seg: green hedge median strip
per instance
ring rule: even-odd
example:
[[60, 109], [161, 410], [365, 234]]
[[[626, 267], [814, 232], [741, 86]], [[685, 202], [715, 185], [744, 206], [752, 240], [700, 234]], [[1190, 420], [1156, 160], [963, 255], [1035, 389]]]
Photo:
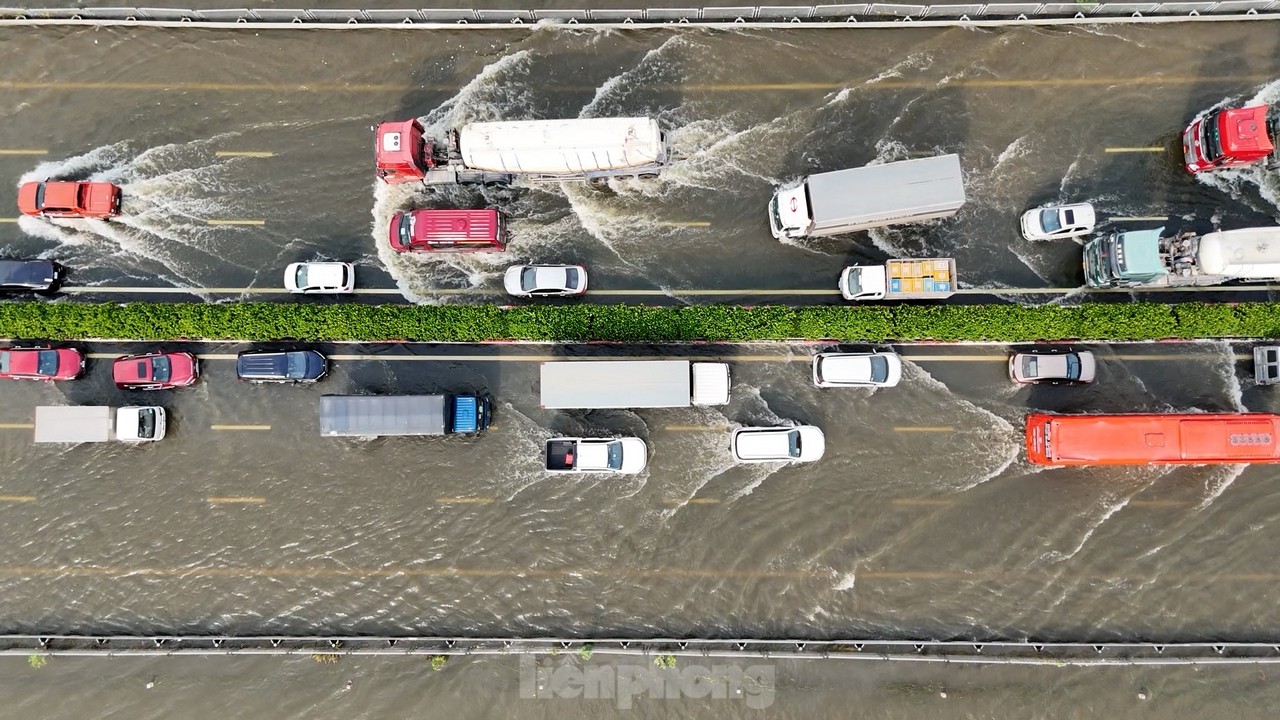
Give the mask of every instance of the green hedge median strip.
[[242, 303], [235, 304], [159, 303], [110, 304], [19, 302], [0, 304], [0, 336], [57, 340], [103, 338], [152, 340], [207, 339], [342, 341], [376, 341], [385, 340], [473, 342], [490, 340], [676, 342], [705, 340], [743, 342], [796, 339], [831, 339], [847, 341], [982, 340], [1011, 342], [1056, 339], [1115, 340], [1280, 336], [1280, 303], [1202, 304], [1087, 304], [1076, 307], [993, 305], [786, 307], [574, 305], [501, 308], [489, 306], [411, 306], [405, 305]]

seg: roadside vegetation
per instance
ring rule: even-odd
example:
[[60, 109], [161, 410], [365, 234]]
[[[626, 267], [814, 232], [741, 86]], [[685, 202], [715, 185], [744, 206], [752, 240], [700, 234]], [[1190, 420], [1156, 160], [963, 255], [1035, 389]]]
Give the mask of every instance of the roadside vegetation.
[[0, 336], [23, 339], [245, 340], [478, 342], [487, 340], [669, 342], [714, 341], [748, 342], [800, 339], [826, 339], [851, 342], [931, 340], [948, 341], [979, 340], [1017, 342], [1052, 339], [1135, 340], [1280, 336], [1280, 303], [1201, 304], [1097, 303], [1072, 307], [996, 305], [935, 305], [784, 307], [573, 305], [502, 308], [491, 306], [438, 306], [276, 303], [131, 303], [127, 304], [18, 302], [0, 304]]

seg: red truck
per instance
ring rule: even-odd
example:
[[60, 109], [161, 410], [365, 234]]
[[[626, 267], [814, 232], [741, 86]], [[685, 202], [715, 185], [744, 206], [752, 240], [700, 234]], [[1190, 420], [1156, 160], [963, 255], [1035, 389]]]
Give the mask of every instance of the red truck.
[[1182, 139], [1185, 167], [1192, 173], [1244, 167], [1264, 163], [1268, 169], [1280, 168], [1280, 156], [1276, 152], [1275, 144], [1280, 133], [1280, 115], [1273, 115], [1266, 104], [1240, 108], [1220, 108], [1209, 112], [1202, 117], [1193, 121], [1183, 132]]
[[394, 214], [390, 223], [389, 238], [390, 247], [397, 252], [495, 252], [504, 250], [506, 245], [506, 233], [502, 215], [497, 209], [467, 210], [421, 209]]
[[20, 186], [18, 194], [18, 206], [22, 214], [34, 216], [72, 218], [110, 218], [120, 215], [122, 196], [120, 187], [111, 183], [101, 182], [48, 181], [44, 182], [29, 182]]

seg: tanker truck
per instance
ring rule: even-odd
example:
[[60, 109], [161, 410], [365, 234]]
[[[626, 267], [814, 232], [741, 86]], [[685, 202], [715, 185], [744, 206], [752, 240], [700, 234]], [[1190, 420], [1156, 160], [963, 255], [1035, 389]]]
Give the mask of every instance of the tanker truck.
[[668, 139], [655, 118], [632, 117], [470, 123], [446, 133], [444, 138], [426, 137], [423, 125], [417, 119], [379, 124], [375, 130], [375, 153], [377, 178], [388, 183], [420, 182], [425, 185], [485, 184], [510, 184], [516, 181], [543, 182], [582, 180], [599, 183], [618, 177], [656, 178], [669, 161]]
[[1280, 112], [1274, 113], [1265, 104], [1240, 108], [1221, 108], [1213, 110], [1192, 121], [1181, 135], [1185, 166], [1189, 172], [1195, 173], [1263, 164], [1269, 169], [1280, 169], [1280, 154], [1275, 149], [1280, 130]]
[[1093, 239], [1084, 248], [1084, 276], [1089, 287], [1213, 286], [1233, 281], [1262, 282], [1280, 280], [1280, 227], [1262, 227], [1213, 232], [1198, 236], [1189, 232], [1170, 237], [1164, 236], [1164, 228], [1114, 233]]

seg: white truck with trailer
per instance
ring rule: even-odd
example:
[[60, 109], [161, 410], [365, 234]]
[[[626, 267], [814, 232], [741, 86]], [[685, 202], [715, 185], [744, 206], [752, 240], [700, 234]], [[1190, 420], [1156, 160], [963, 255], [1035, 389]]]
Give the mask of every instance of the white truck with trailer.
[[677, 360], [591, 360], [544, 362], [541, 367], [541, 405], [549, 409], [608, 409], [682, 407], [726, 404], [729, 400], [731, 379], [728, 365], [724, 363]]
[[647, 466], [647, 447], [643, 440], [634, 437], [612, 438], [565, 438], [552, 438], [546, 442], [546, 471], [556, 473], [580, 473], [635, 474], [640, 472]]
[[947, 298], [956, 292], [956, 264], [954, 258], [927, 258], [923, 259], [891, 259], [880, 265], [863, 265], [846, 267], [840, 276], [838, 287], [844, 299], [852, 301], [877, 300], [935, 300]]
[[375, 130], [375, 154], [378, 178], [388, 183], [419, 182], [428, 185], [475, 184], [510, 184], [518, 179], [533, 182], [583, 181], [602, 182], [614, 177], [656, 178], [670, 161], [669, 139], [656, 119], [649, 117], [585, 118], [470, 123], [448, 132], [444, 138], [424, 137], [424, 127], [417, 119], [380, 124]]
[[155, 406], [134, 406], [115, 408], [107, 406], [40, 406], [36, 408], [34, 439], [35, 443], [75, 443], [116, 441], [130, 443], [152, 442], [163, 439], [166, 431], [166, 414], [164, 408]]
[[912, 223], [954, 215], [966, 201], [962, 172], [958, 155], [950, 154], [816, 174], [807, 177], [794, 186], [785, 186], [777, 191], [769, 204], [768, 215], [772, 234], [777, 239], [831, 236], [894, 224]]

